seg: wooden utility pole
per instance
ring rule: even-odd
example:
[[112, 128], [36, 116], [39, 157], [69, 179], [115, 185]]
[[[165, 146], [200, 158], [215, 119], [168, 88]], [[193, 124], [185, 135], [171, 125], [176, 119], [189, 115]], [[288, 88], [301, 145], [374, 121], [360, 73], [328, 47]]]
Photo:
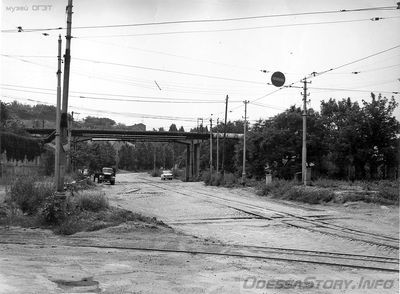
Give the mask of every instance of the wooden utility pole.
[[225, 156], [226, 150], [225, 150], [227, 127], [227, 121], [228, 103], [229, 97], [230, 96], [226, 95], [225, 106], [225, 111], [224, 128], [223, 144], [222, 153], [222, 171], [224, 174], [225, 170]]
[[66, 155], [66, 170], [68, 173], [72, 171], [71, 166], [72, 168], [72, 160], [71, 156], [72, 146], [72, 141], [71, 130], [73, 126], [74, 113], [72, 110], [71, 115], [72, 116], [68, 116], [67, 138], [67, 148], [68, 152]]
[[62, 61], [61, 57], [62, 45], [61, 35], [59, 35], [58, 44], [58, 59], [57, 82], [57, 91], [56, 114], [56, 125], [55, 142], [56, 146], [55, 153], [55, 179], [56, 189], [58, 193], [63, 192], [63, 183], [60, 174], [60, 158], [62, 150], [60, 138], [60, 131], [61, 111], [60, 109], [61, 105], [61, 65]]
[[219, 128], [218, 130], [219, 122], [219, 118], [217, 118], [217, 130], [216, 147], [217, 151], [216, 158], [216, 172], [218, 175], [219, 171]]
[[156, 172], [156, 146], [157, 145], [153, 144], [153, 171], [155, 175]]
[[[68, 133], [68, 101], [69, 87], [70, 65], [71, 57], [70, 52], [71, 44], [72, 12], [72, 0], [68, 0], [67, 13], [67, 27], [66, 44], [66, 48], [64, 58], [64, 75], [63, 84], [62, 107], [60, 121], [61, 130], [60, 131], [60, 138], [62, 146], [66, 145], [67, 141]], [[65, 151], [62, 147], [62, 152], [60, 158], [60, 181], [64, 182], [64, 178], [66, 169], [66, 160]]]
[[307, 94], [307, 84], [312, 82], [307, 82], [307, 78], [304, 78], [303, 83], [303, 91], [302, 96], [303, 94], [303, 114], [302, 112], [303, 120], [303, 124], [302, 145], [302, 181], [305, 186], [308, 184], [307, 179], [307, 165], [306, 167], [307, 161], [307, 148], [306, 135], [307, 129], [306, 131], [307, 125], [307, 96], [309, 96], [309, 94]]
[[212, 137], [212, 118], [210, 118], [210, 173], [212, 176], [213, 166], [212, 150], [212, 140], [213, 142]]
[[2, 130], [3, 126], [2, 121], [2, 108], [3, 110], [1, 99], [0, 101], [0, 177], [4, 176], [3, 175], [3, 170], [2, 153]]
[[246, 160], [246, 138], [247, 120], [247, 104], [250, 102], [247, 100], [244, 101], [245, 108], [244, 121], [244, 125], [243, 148], [243, 163], [242, 178], [242, 182], [245, 183], [246, 175], [246, 166], [245, 168]]

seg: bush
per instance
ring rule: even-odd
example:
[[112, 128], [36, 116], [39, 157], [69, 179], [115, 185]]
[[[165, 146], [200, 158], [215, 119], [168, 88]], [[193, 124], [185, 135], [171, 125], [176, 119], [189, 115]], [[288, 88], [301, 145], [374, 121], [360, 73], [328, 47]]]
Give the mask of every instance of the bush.
[[201, 178], [205, 185], [218, 186], [230, 187], [234, 187], [238, 182], [237, 178], [234, 174], [230, 173], [224, 173], [226, 174], [218, 173], [214, 173], [211, 175], [209, 171], [207, 171], [202, 173], [202, 177]]
[[84, 177], [80, 179], [76, 179], [70, 182], [69, 181], [66, 188], [74, 192], [77, 192], [81, 190], [86, 190], [91, 189], [97, 185], [92, 181], [90, 177]]
[[225, 173], [223, 177], [223, 185], [226, 187], [234, 187], [237, 182], [238, 182], [236, 176], [234, 174], [230, 173]]
[[210, 185], [214, 186], [218, 186], [223, 185], [224, 181], [223, 183], [223, 176], [221, 174], [213, 173], [211, 176], [211, 181]]
[[77, 207], [83, 210], [91, 211], [96, 212], [104, 210], [105, 210], [110, 207], [109, 206], [108, 200], [105, 195], [104, 192], [98, 191], [83, 191], [75, 197], [74, 201]]
[[48, 225], [57, 225], [61, 223], [69, 216], [75, 211], [75, 207], [68, 198], [64, 200], [54, 196], [55, 195], [50, 195], [52, 196], [47, 197], [44, 202], [42, 206], [39, 214], [43, 224]]
[[330, 190], [325, 188], [307, 187], [302, 186], [297, 184], [296, 182], [283, 180], [275, 180], [269, 184], [263, 184], [257, 188], [257, 195], [263, 195], [272, 196], [273, 198], [277, 198], [302, 202], [313, 204], [328, 202], [334, 200], [334, 193]]
[[161, 175], [161, 173], [159, 169], [155, 169], [155, 170], [153, 169], [150, 174], [152, 177], [160, 177]]
[[288, 190], [297, 185], [297, 183], [293, 181], [290, 181], [278, 179], [274, 179], [271, 183], [267, 184], [263, 183], [257, 188], [257, 194], [259, 195], [266, 196], [271, 195], [276, 198], [281, 198]]
[[324, 179], [320, 179], [313, 182], [314, 186], [323, 187], [329, 187], [334, 189], [332, 190], [337, 190], [338, 194], [335, 201], [339, 203], [362, 201], [368, 203], [391, 204], [399, 204], [399, 185], [397, 181], [384, 180], [376, 181], [358, 181], [352, 182]]
[[313, 181], [313, 186], [316, 186], [325, 188], [336, 187], [340, 187], [343, 183], [343, 182], [336, 180], [329, 179], [323, 178], [318, 178], [318, 179]]
[[[176, 168], [172, 169], [173, 177], [176, 179], [178, 179], [182, 181], [186, 181], [186, 171], [182, 169], [174, 169]], [[197, 180], [199, 179], [195, 179], [193, 180]]]
[[46, 198], [52, 195], [55, 189], [53, 182], [40, 182], [34, 177], [25, 176], [23, 177], [19, 177], [13, 181], [10, 185], [7, 192], [9, 201], [15, 203], [24, 213], [33, 214], [39, 209]]
[[376, 197], [378, 201], [374, 201], [372, 202], [376, 202], [384, 204], [387, 204], [391, 202], [393, 204], [399, 203], [399, 185], [398, 181], [397, 181], [381, 180], [383, 181], [367, 182], [359, 182], [359, 185], [363, 187], [365, 190], [370, 191], [377, 191], [377, 195]]
[[382, 199], [388, 200], [390, 202], [399, 204], [399, 197], [400, 196], [399, 187], [382, 187], [379, 192], [378, 195], [379, 198]]
[[70, 174], [70, 175], [72, 179], [76, 181], [80, 181], [84, 180], [88, 178], [88, 176], [85, 176], [83, 173], [76, 171]]
[[59, 226], [55, 228], [55, 232], [56, 234], [65, 235], [71, 235], [83, 230], [85, 228], [84, 227], [77, 217], [73, 216], [69, 217], [71, 218], [67, 218], [62, 221], [59, 225]]
[[209, 185], [211, 185], [211, 175], [209, 171], [204, 171], [201, 176], [202, 181], [208, 186]]
[[[103, 192], [99, 191], [81, 191], [74, 196], [70, 194], [64, 199], [57, 197], [53, 194], [53, 187], [48, 183], [43, 183], [37, 182], [32, 178], [17, 178], [7, 190], [7, 201], [4, 206], [0, 206], [0, 225], [19, 225], [25, 227], [39, 226], [40, 227], [50, 229], [57, 234], [70, 235], [80, 231], [91, 231], [118, 225], [123, 222], [132, 221], [146, 223], [153, 225], [166, 225], [153, 218], [147, 217], [137, 213], [109, 206], [108, 200]], [[32, 211], [32, 215], [28, 215], [21, 210], [20, 206], [28, 210]], [[28, 197], [33, 195], [37, 195], [34, 197]], [[32, 208], [34, 203], [35, 209]]]
[[175, 168], [172, 169], [173, 178], [177, 179], [178, 177], [179, 179], [180, 174], [179, 170]]
[[334, 193], [328, 189], [322, 188], [316, 188], [310, 187], [298, 186], [296, 187], [291, 187], [284, 195], [283, 199], [297, 201], [311, 204], [315, 204], [328, 202], [332, 201], [335, 197]]

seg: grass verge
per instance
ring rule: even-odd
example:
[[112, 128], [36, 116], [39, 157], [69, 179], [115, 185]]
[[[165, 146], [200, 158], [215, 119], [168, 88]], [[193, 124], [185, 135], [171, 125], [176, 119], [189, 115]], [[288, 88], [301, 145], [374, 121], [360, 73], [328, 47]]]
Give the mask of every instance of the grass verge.
[[202, 181], [206, 184], [204, 185], [217, 186], [221, 186], [230, 188], [235, 187], [240, 185], [240, 183], [241, 179], [238, 179], [234, 174], [230, 173], [217, 173], [209, 174], [211, 173], [207, 171], [202, 173]]
[[373, 203], [387, 205], [399, 205], [399, 187], [397, 181], [356, 182], [353, 183], [342, 181], [321, 179], [313, 182], [313, 186], [309, 186], [305, 187], [295, 181], [275, 180], [269, 184], [261, 183], [256, 186], [257, 195], [268, 196], [275, 198], [313, 204], [332, 202], [337, 203], [355, 202], [360, 201], [368, 203]]
[[[16, 180], [12, 189], [7, 189], [6, 200], [0, 204], [0, 225], [28, 227], [51, 229], [55, 234], [70, 235], [82, 231], [93, 231], [131, 221], [164, 226], [166, 225], [154, 218], [147, 217], [130, 211], [110, 206], [104, 192], [96, 190], [84, 190], [76, 191], [70, 195], [64, 200], [54, 197], [54, 193], [48, 193], [48, 189], [43, 189], [41, 183], [32, 178], [28, 179], [20, 179]], [[37, 196], [29, 197], [30, 193], [30, 189], [35, 189], [38, 188]]]

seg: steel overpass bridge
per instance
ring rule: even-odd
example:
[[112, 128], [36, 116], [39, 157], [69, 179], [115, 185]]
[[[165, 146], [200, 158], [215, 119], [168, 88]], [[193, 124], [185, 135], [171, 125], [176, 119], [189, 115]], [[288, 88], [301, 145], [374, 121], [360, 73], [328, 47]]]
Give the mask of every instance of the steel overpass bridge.
[[[112, 141], [135, 142], [149, 142], [176, 143], [186, 145], [186, 181], [200, 174], [200, 144], [205, 141], [210, 139], [210, 134], [205, 133], [183, 132], [149, 131], [138, 131], [111, 129], [72, 129], [69, 131], [70, 141], [71, 142], [77, 143], [85, 141]], [[25, 130], [33, 136], [38, 137], [45, 143], [51, 143], [55, 138], [55, 129], [41, 129], [31, 128]], [[226, 134], [226, 138], [232, 140], [238, 140], [242, 138], [243, 134], [232, 134]], [[213, 134], [213, 139], [219, 138], [223, 138], [223, 133]]]

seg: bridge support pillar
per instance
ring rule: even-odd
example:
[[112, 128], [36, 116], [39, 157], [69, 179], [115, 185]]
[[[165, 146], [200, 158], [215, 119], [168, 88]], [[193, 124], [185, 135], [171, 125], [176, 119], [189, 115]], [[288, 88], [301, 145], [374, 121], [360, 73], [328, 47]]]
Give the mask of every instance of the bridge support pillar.
[[194, 178], [199, 176], [200, 168], [200, 143], [195, 141], [191, 141], [190, 143], [186, 143], [186, 171], [185, 180], [188, 181], [193, 179]]
[[194, 150], [195, 146], [193, 141], [191, 141], [190, 148], [190, 177], [192, 181], [193, 179], [193, 178], [195, 175], [195, 161]]
[[199, 177], [200, 169], [200, 143], [196, 143], [198, 144], [194, 144], [194, 177]]
[[190, 180], [191, 176], [191, 146], [192, 145], [188, 144], [186, 146], [186, 165], [185, 180], [188, 181]]

